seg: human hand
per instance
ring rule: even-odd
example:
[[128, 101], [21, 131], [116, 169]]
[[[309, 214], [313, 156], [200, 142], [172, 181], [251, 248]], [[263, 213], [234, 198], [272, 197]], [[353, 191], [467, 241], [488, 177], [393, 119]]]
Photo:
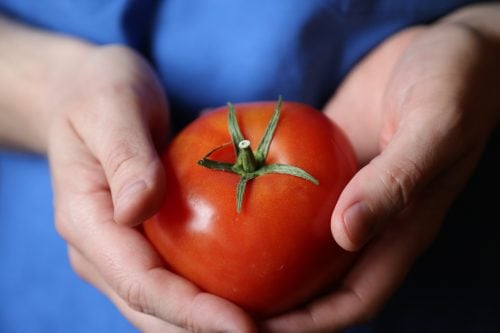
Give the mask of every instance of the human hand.
[[263, 325], [271, 332], [332, 332], [369, 320], [377, 313], [400, 284], [418, 256], [429, 247], [438, 232], [446, 211], [472, 173], [490, 134], [498, 122], [500, 103], [495, 92], [500, 83], [499, 45], [464, 24], [439, 23], [432, 28], [416, 27], [395, 35], [373, 52], [352, 72], [324, 111], [343, 128], [353, 144], [362, 168], [343, 191], [332, 217], [332, 232], [335, 239], [343, 248], [352, 251], [361, 250], [360, 258], [335, 291], [301, 309], [272, 319]]
[[78, 274], [109, 297], [129, 320], [143, 332], [206, 331], [230, 331], [247, 332], [252, 330], [252, 324], [244, 312], [231, 303], [201, 291], [191, 283], [165, 269], [162, 261], [136, 225], [154, 213], [163, 199], [164, 170], [157, 154], [166, 137], [168, 121], [166, 100], [153, 72], [142, 58], [128, 48], [116, 46], [100, 47], [88, 53], [70, 79], [62, 83], [51, 106], [56, 111], [51, 119], [48, 151], [54, 186], [56, 223], [58, 231], [68, 243], [70, 259], [73, 267]]

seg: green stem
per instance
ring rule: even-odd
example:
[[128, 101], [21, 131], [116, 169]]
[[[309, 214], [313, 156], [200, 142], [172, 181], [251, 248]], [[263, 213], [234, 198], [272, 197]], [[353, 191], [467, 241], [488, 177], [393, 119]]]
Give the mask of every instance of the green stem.
[[236, 163], [232, 164], [230, 163], [211, 160], [209, 156], [216, 151], [224, 148], [227, 144], [213, 149], [200, 160], [198, 164], [204, 167], [214, 170], [230, 172], [241, 176], [237, 186], [236, 205], [237, 212], [240, 213], [242, 206], [244, 194], [248, 181], [257, 177], [272, 173], [298, 177], [319, 186], [319, 181], [307, 172], [297, 167], [289, 165], [279, 164], [266, 165], [265, 161], [267, 157], [272, 139], [279, 119], [282, 100], [280, 95], [274, 113], [255, 154], [253, 152], [250, 146], [250, 141], [245, 139], [240, 130], [237, 120], [234, 106], [228, 102], [229, 113], [228, 118], [228, 128], [233, 146], [237, 157]]
[[256, 160], [252, 150], [250, 146], [250, 140], [243, 140], [238, 143], [239, 152], [235, 168], [240, 168], [247, 173], [251, 173], [258, 169], [258, 164]]

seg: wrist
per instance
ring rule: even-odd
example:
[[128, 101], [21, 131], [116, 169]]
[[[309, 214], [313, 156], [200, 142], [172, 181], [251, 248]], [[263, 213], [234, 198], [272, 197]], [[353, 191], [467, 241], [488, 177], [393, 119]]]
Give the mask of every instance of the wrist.
[[2, 144], [40, 152], [46, 152], [47, 132], [50, 127], [51, 118], [55, 112], [52, 108], [52, 99], [60, 93], [61, 89], [84, 58], [95, 46], [78, 39], [43, 31], [25, 26], [0, 16], [0, 97], [2, 112], [0, 116], [0, 145]]

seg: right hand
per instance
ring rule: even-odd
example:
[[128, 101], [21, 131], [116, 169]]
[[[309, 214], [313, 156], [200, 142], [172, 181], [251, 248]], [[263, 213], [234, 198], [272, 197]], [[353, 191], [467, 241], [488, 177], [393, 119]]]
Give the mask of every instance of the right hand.
[[76, 273], [107, 295], [133, 324], [145, 332], [202, 331], [227, 331], [248, 332], [254, 330], [253, 324], [243, 310], [223, 299], [203, 292], [186, 280], [166, 270], [161, 259], [136, 226], [153, 214], [162, 202], [164, 195], [164, 170], [158, 155], [166, 137], [168, 124], [168, 109], [165, 97], [154, 73], [144, 60], [130, 49], [118, 46], [107, 46], [92, 49], [75, 68], [70, 80], [65, 80], [55, 92], [50, 106], [53, 110], [48, 133], [48, 152], [53, 182], [56, 223], [57, 230], [68, 243], [70, 260]]

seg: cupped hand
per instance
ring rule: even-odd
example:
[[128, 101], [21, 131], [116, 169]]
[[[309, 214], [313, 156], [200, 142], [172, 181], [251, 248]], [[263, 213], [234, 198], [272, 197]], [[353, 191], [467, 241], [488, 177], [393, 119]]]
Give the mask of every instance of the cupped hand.
[[49, 131], [49, 157], [54, 187], [56, 225], [59, 232], [68, 243], [71, 263], [77, 273], [108, 296], [131, 322], [144, 332], [207, 331], [230, 331], [245, 332], [253, 330], [251, 322], [242, 310], [222, 299], [202, 292], [192, 284], [165, 269], [164, 264], [137, 226], [157, 209], [163, 198], [164, 190], [164, 171], [157, 153], [164, 143], [168, 125], [168, 109], [165, 97], [154, 73], [143, 59], [130, 49], [118, 46], [105, 46], [89, 51], [69, 79], [61, 84], [51, 106], [54, 110]]
[[355, 68], [326, 107], [325, 112], [344, 129], [353, 144], [362, 167], [343, 191], [332, 217], [332, 232], [335, 240], [348, 251], [360, 251], [360, 258], [335, 291], [302, 308], [264, 323], [266, 330], [273, 332], [333, 332], [369, 320], [377, 313], [402, 282], [406, 274], [418, 256], [429, 247], [438, 232], [447, 210], [472, 173], [490, 134], [499, 121], [500, 101], [496, 90], [500, 84], [500, 66], [497, 46], [477, 31], [461, 24], [443, 22], [431, 27], [414, 27], [392, 37], [375, 50]]

